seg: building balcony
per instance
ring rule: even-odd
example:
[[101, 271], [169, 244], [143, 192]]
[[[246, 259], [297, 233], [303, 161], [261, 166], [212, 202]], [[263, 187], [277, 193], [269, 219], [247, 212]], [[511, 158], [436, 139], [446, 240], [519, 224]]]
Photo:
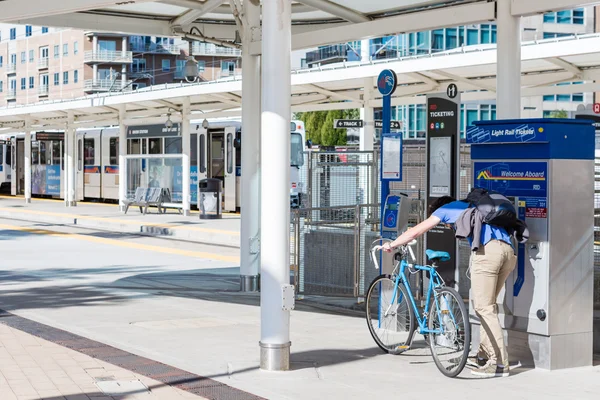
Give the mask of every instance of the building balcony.
[[133, 61], [133, 53], [130, 51], [123, 52], [121, 51], [86, 51], [84, 55], [84, 63], [103, 63], [126, 64], [131, 64]]
[[102, 92], [110, 92], [131, 91], [132, 89], [131, 80], [127, 80], [125, 83], [126, 87], [122, 89], [122, 80], [120, 79], [113, 80], [107, 79], [100, 79], [95, 81], [91, 79], [84, 81], [84, 88], [85, 92], [91, 93]]
[[182, 49], [187, 49], [187, 46], [181, 47], [177, 45], [173, 44], [162, 44], [150, 43], [152, 44], [138, 45], [134, 44], [130, 44], [130, 50], [134, 53], [143, 53], [166, 54], [172, 54], [176, 55], [180, 54]]
[[49, 85], [43, 85], [38, 87], [38, 95], [41, 96], [48, 96], [49, 94]]
[[6, 98], [7, 100], [11, 100], [16, 99], [17, 95], [17, 93], [16, 89], [8, 89], [6, 93]]
[[237, 57], [241, 57], [241, 50], [237, 49], [219, 46], [213, 44], [207, 43], [194, 43], [192, 47], [192, 55], [197, 56], [220, 56]]
[[323, 47], [317, 50], [306, 53], [306, 62], [309, 68], [319, 64], [323, 65], [342, 62], [348, 60], [348, 48], [346, 44], [342, 44], [338, 45], [335, 45]]
[[133, 79], [151, 79], [152, 77], [152, 73], [149, 71], [141, 70], [137, 70], [139, 71], [130, 71], [127, 75]]
[[40, 58], [38, 61], [38, 69], [47, 69], [49, 66], [49, 58], [47, 57], [45, 58]]
[[9, 63], [8, 65], [7, 63], [7, 74], [12, 74], [16, 73], [17, 69], [17, 64], [13, 64]]

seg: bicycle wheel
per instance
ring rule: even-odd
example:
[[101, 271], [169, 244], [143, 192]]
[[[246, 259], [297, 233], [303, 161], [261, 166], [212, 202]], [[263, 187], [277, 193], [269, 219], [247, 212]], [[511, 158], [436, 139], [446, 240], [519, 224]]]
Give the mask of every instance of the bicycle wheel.
[[436, 291], [435, 295], [436, 299], [432, 302], [432, 306], [428, 318], [428, 326], [430, 330], [441, 330], [442, 333], [430, 333], [430, 338], [429, 342], [433, 358], [438, 369], [447, 377], [455, 377], [461, 373], [466, 364], [470, 347], [470, 325], [467, 312], [462, 297], [453, 289], [448, 287], [444, 287]]
[[414, 313], [408, 298], [408, 293], [403, 284], [399, 284], [395, 299], [394, 298], [394, 289], [396, 284], [390, 275], [381, 275], [375, 279], [368, 288], [366, 299], [366, 318], [370, 333], [377, 344], [382, 350], [388, 353], [400, 353], [407, 349], [406, 344], [409, 337], [414, 328]]

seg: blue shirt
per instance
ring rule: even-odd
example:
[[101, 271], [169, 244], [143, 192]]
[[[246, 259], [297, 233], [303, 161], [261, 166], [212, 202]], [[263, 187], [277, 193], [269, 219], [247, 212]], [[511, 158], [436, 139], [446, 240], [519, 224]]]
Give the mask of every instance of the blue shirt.
[[[443, 206], [437, 209], [432, 215], [438, 217], [441, 221], [441, 223], [448, 224], [454, 224], [460, 215], [469, 207], [468, 203], [460, 201], [454, 201]], [[482, 245], [486, 245], [490, 241], [494, 239], [500, 240], [505, 242], [512, 246], [510, 235], [502, 228], [493, 226], [483, 223], [480, 242], [481, 241]], [[471, 243], [471, 238], [468, 239]]]

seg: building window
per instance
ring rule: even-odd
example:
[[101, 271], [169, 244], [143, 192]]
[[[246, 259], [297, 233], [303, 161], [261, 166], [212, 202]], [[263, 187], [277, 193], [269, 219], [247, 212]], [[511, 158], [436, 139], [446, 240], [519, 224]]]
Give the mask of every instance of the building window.
[[138, 73], [142, 73], [146, 71], [146, 60], [142, 58], [135, 58], [137, 59], [133, 59], [133, 63], [132, 63], [130, 68], [131, 72]]
[[49, 30], [48, 27], [42, 27], [42, 34], [44, 34], [48, 33]]
[[16, 53], [12, 53], [14, 54], [11, 54], [11, 63], [12, 65], [16, 65], [17, 61], [17, 57]]
[[29, 80], [29, 88], [32, 89], [35, 87], [35, 79], [34, 77], [30, 77]]
[[221, 64], [221, 70], [222, 74], [230, 74], [230, 75], [235, 73], [235, 69], [236, 65], [235, 62], [227, 61], [222, 61]]
[[3, 56], [0, 56], [0, 69], [3, 65]]
[[58, 73], [54, 73], [54, 85], [57, 86], [60, 84], [60, 74]]
[[68, 43], [64, 43], [66, 44], [63, 44], [63, 56], [68, 56]]
[[57, 59], [60, 57], [60, 49], [59, 45], [55, 45], [54, 48], [54, 58]]
[[16, 28], [11, 28], [10, 31], [10, 40], [15, 40], [16, 38]]
[[32, 26], [27, 25], [26, 28], [26, 37], [28, 37], [32, 36]]
[[75, 41], [73, 45], [73, 52], [76, 56], [78, 53], [78, 41]]
[[74, 75], [73, 79], [74, 83], [78, 83], [78, 70], [74, 70]]
[[66, 85], [68, 84], [69, 76], [68, 71], [64, 71], [66, 72], [63, 72], [63, 84]]
[[170, 72], [171, 67], [171, 63], [169, 59], [163, 59], [162, 62], [162, 71], [165, 72]]
[[34, 62], [34, 50], [29, 50], [29, 62], [32, 63]]
[[4, 92], [3, 91], [3, 81], [0, 81], [0, 93]]
[[566, 10], [544, 14], [544, 22], [547, 23], [570, 24], [574, 24], [583, 25], [585, 20], [584, 9], [582, 8], [578, 8], [571, 10]]
[[205, 70], [206, 65], [206, 61], [202, 60], [201, 60], [197, 62], [198, 70], [200, 72], [204, 72]]
[[543, 38], [545, 39], [558, 38], [563, 37], [574, 36], [574, 34], [568, 33], [562, 33], [548, 32], [544, 32], [543, 34]]
[[21, 78], [21, 90], [26, 90], [27, 88], [27, 82], [26, 78]]
[[21, 52], [21, 62], [22, 64], [26, 63], [27, 59], [27, 55], [25, 51]]

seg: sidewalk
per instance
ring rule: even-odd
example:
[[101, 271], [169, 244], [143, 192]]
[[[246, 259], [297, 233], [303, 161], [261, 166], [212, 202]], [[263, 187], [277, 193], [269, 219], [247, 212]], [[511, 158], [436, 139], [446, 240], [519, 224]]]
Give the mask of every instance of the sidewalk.
[[197, 395], [178, 389], [69, 349], [28, 334], [0, 323], [0, 400], [108, 400], [112, 399], [135, 400], [141, 399], [152, 400], [203, 399]]
[[186, 217], [171, 210], [166, 214], [158, 214], [157, 209], [153, 207], [149, 208], [149, 214], [142, 215], [137, 207], [131, 207], [127, 214], [120, 212], [117, 205], [111, 204], [80, 202], [77, 207], [66, 208], [63, 202], [58, 200], [38, 199], [33, 199], [31, 204], [26, 204], [22, 197], [0, 196], [0, 218], [63, 225], [74, 225], [80, 227], [122, 233], [134, 233], [156, 237], [181, 240], [185, 241], [234, 247], [239, 248], [240, 234], [240, 216], [236, 214], [225, 214], [222, 219], [214, 220], [200, 220], [198, 212], [192, 212], [192, 216]]

